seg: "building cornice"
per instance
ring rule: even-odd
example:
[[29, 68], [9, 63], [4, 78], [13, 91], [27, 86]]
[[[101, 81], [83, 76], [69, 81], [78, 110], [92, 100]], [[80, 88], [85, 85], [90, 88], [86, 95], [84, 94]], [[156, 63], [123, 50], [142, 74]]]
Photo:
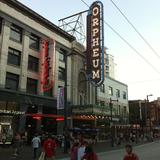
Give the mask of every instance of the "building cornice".
[[1, 1], [9, 6], [11, 6], [11, 7], [16, 9], [16, 10], [18, 9], [21, 13], [25, 14], [36, 21], [43, 25], [47, 28], [55, 32], [61, 36], [67, 39], [71, 42], [75, 40], [75, 37], [69, 34], [51, 22], [34, 11], [23, 4], [16, 0], [0, 0]]

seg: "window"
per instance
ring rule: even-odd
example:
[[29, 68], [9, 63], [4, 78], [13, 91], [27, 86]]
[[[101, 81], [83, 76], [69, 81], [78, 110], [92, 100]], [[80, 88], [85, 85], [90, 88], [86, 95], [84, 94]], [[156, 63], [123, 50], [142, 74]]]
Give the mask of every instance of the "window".
[[40, 38], [37, 36], [33, 34], [30, 35], [29, 47], [35, 50], [39, 50], [40, 46]]
[[28, 64], [28, 69], [32, 71], [38, 72], [39, 68], [39, 59], [35, 57], [29, 55]]
[[37, 94], [37, 87], [38, 81], [34, 79], [28, 78], [27, 79], [27, 92], [33, 94]]
[[127, 111], [127, 107], [125, 105], [123, 108], [123, 112], [126, 117]]
[[2, 18], [0, 16], [0, 35], [2, 31]]
[[100, 101], [100, 105], [103, 106], [105, 106], [105, 101]]
[[80, 97], [80, 105], [83, 105], [83, 98], [81, 94]]
[[109, 66], [106, 66], [106, 70], [109, 71]]
[[110, 55], [106, 54], [106, 64], [109, 65], [109, 56]]
[[120, 116], [121, 114], [121, 106], [119, 104], [118, 108], [119, 112], [118, 110]]
[[113, 93], [113, 88], [109, 86], [109, 95], [111, 95], [112, 97]]
[[100, 92], [105, 93], [105, 85], [103, 83], [100, 87]]
[[120, 96], [120, 90], [118, 89], [116, 89], [116, 97], [119, 98]]
[[106, 72], [106, 76], [109, 77], [109, 72]]
[[19, 27], [19, 26], [12, 24], [10, 34], [10, 39], [18, 42], [22, 42], [22, 28]]
[[59, 71], [58, 76], [59, 80], [61, 80], [65, 81], [65, 69], [60, 67], [59, 67]]
[[123, 99], [126, 99], [127, 97], [127, 95], [125, 91], [123, 91]]
[[20, 66], [21, 56], [21, 52], [12, 48], [9, 48], [8, 51], [8, 64], [17, 65], [15, 66]]
[[19, 75], [14, 74], [10, 73], [7, 72], [6, 75], [6, 86], [5, 86], [7, 89], [18, 90], [19, 80]]
[[66, 54], [64, 50], [60, 49], [62, 50], [59, 52], [59, 61], [65, 62], [65, 54]]

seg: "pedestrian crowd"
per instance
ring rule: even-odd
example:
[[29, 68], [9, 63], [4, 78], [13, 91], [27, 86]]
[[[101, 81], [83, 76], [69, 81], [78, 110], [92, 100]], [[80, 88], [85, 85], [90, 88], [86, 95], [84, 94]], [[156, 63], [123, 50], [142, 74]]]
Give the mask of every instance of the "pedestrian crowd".
[[[67, 134], [65, 135], [66, 140], [65, 144], [66, 146], [66, 150], [70, 156], [70, 160], [100, 160], [93, 148], [93, 145], [89, 143], [91, 142], [86, 140], [85, 140], [82, 135], [80, 135], [77, 137], [72, 137]], [[56, 154], [56, 150], [60, 143], [58, 143], [56, 138], [50, 134], [47, 133], [41, 136], [41, 137], [36, 133], [32, 139], [31, 141], [33, 152], [33, 159], [40, 160], [55, 160]], [[25, 139], [24, 135], [20, 135], [19, 133], [16, 133], [13, 139], [13, 142], [14, 156], [18, 156], [20, 153], [25, 141]], [[139, 160], [138, 156], [134, 153], [133, 152], [132, 146], [129, 144], [128, 143], [125, 147], [126, 153], [123, 159], [124, 160]], [[61, 146], [64, 147], [64, 145], [62, 142]]]

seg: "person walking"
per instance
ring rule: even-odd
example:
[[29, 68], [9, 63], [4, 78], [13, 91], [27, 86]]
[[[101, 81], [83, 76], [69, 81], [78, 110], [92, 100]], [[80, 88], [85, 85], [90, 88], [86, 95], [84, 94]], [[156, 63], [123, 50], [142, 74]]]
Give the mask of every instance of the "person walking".
[[71, 149], [71, 151], [70, 160], [77, 160], [78, 156], [78, 152], [79, 144], [77, 141], [76, 143], [74, 143]]
[[98, 160], [98, 157], [96, 153], [94, 152], [92, 147], [91, 146], [87, 146], [85, 150], [85, 153], [83, 157], [82, 156], [82, 160]]
[[125, 146], [126, 154], [123, 159], [124, 160], [139, 160], [138, 156], [134, 153], [132, 152], [133, 150], [131, 145], [129, 144], [128, 144]]
[[85, 149], [88, 144], [85, 140], [80, 146], [78, 149], [78, 160], [81, 160], [85, 153]]
[[32, 140], [33, 154], [33, 158], [36, 159], [38, 155], [36, 154], [38, 154], [38, 150], [40, 147], [41, 141], [39, 137], [38, 138], [38, 134], [35, 134], [35, 135]]
[[13, 144], [14, 152], [14, 156], [18, 156], [20, 151], [21, 141], [21, 137], [19, 133], [18, 134], [18, 131], [13, 139]]
[[46, 160], [54, 160], [55, 158], [55, 152], [57, 145], [55, 140], [51, 138], [51, 137], [49, 134], [46, 140], [44, 140], [43, 147], [45, 154], [45, 156]]

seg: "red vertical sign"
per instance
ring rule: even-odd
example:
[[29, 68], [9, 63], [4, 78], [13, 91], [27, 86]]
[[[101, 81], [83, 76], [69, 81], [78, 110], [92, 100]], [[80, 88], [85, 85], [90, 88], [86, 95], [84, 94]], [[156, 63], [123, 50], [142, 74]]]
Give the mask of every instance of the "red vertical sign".
[[51, 42], [53, 43], [52, 52], [51, 54], [50, 51], [51, 48], [50, 47], [49, 41], [45, 40], [42, 40], [42, 44], [41, 57], [41, 72], [40, 76], [41, 86], [41, 92], [45, 92], [48, 91], [53, 88], [54, 80], [55, 64], [55, 41]]

